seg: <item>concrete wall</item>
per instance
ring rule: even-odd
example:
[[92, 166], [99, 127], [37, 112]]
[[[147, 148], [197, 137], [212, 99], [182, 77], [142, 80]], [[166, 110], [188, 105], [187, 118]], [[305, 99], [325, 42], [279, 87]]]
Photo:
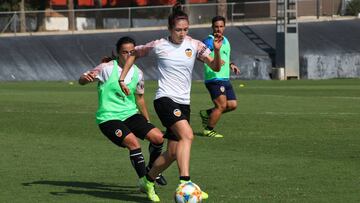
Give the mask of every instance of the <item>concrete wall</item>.
[[[102, 57], [110, 54], [114, 50], [116, 41], [121, 37], [127, 35], [136, 39], [139, 45], [155, 39], [168, 36], [168, 30], [160, 30], [158, 31], [141, 31], [110, 33], [40, 36], [0, 37], [0, 81], [23, 80], [76, 80], [80, 74], [97, 65]], [[299, 24], [300, 74], [303, 79], [353, 78], [360, 78], [360, 20], [348, 20], [344, 21], [335, 21]], [[255, 41], [241, 30], [245, 26], [227, 27], [225, 34], [231, 42], [232, 49], [231, 58], [242, 70], [239, 76], [232, 75], [232, 78], [241, 79], [252, 79], [269, 80], [271, 72], [275, 49], [275, 24], [253, 25], [246, 27], [259, 37]], [[145, 57], [135, 62], [145, 71], [145, 79], [157, 79], [156, 61], [149, 57]], [[211, 28], [191, 28], [189, 35], [196, 39], [203, 39], [211, 32]], [[199, 80], [203, 78], [203, 66], [201, 62], [196, 62], [193, 74], [193, 80]], [[261, 44], [257, 40], [262, 40]], [[267, 47], [263, 48], [265, 43]]]

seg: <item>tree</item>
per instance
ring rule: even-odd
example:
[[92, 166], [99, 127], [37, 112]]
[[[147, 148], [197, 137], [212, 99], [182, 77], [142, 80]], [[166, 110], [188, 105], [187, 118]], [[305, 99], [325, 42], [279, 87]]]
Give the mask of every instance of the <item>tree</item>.
[[[101, 11], [95, 11], [95, 19], [96, 29], [102, 29], [104, 27], [103, 24], [103, 20]], [[100, 0], [95, 0], [95, 3], [94, 1], [96, 8], [102, 8], [102, 1]]]
[[[0, 7], [0, 11], [20, 11], [20, 27], [21, 31], [25, 31], [26, 27], [26, 19], [25, 12], [28, 10], [34, 11], [39, 10], [43, 11], [47, 8], [49, 7], [49, 2], [51, 1], [43, 0], [1, 0]], [[37, 31], [44, 30], [45, 26], [45, 14], [44, 12], [40, 12], [35, 14], [36, 15], [37, 25]]]
[[0, 11], [19, 11], [19, 1], [21, 0], [2, 0], [0, 4]]
[[20, 13], [20, 32], [26, 32], [26, 23], [25, 8], [25, 0], [21, 0], [19, 3]]
[[69, 0], [67, 1], [68, 5], [68, 26], [70, 31], [74, 31], [76, 26], [75, 16], [74, 11], [74, 0]]
[[[31, 9], [32, 10], [45, 11], [48, 7], [49, 9], [50, 4], [48, 3], [51, 1], [37, 0], [27, 0], [25, 1], [29, 2], [29, 6]], [[45, 29], [45, 12], [38, 12], [37, 14], [36, 12], [36, 16], [37, 26], [36, 31], [44, 31]]]
[[222, 16], [226, 19], [227, 19], [227, 4], [226, 6], [227, 0], [217, 0], [217, 4], [218, 2], [219, 4], [217, 8], [217, 15]]
[[348, 2], [347, 7], [347, 14], [352, 15], [359, 15], [360, 11], [360, 0], [350, 0], [352, 1]]

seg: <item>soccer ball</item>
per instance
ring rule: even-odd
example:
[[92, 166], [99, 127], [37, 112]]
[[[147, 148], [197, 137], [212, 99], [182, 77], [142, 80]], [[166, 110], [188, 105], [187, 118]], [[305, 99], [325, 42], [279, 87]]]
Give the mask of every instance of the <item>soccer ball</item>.
[[176, 203], [201, 203], [202, 201], [201, 189], [195, 183], [189, 182], [185, 182], [187, 183], [181, 183], [177, 188], [175, 192], [174, 198]]

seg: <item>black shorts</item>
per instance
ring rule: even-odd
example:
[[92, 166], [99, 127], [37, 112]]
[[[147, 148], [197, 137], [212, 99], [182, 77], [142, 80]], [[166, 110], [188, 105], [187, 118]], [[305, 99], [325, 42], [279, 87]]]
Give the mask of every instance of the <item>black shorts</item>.
[[141, 139], [144, 139], [149, 131], [156, 127], [153, 125], [146, 120], [145, 117], [140, 114], [135, 114], [124, 121], [118, 120], [110, 120], [103, 123], [99, 124], [99, 127], [103, 134], [110, 140], [115, 144], [121, 147], [125, 147], [122, 144], [122, 143], [125, 137], [132, 132], [135, 136]]
[[170, 130], [170, 127], [177, 122], [181, 120], [186, 120], [190, 123], [190, 105], [179, 104], [174, 102], [173, 100], [167, 97], [161, 97], [161, 98], [154, 100], [154, 107], [157, 114], [163, 126], [167, 128], [164, 138], [165, 138], [178, 141], [178, 139], [174, 133]]
[[231, 81], [209, 81], [211, 82], [206, 82], [205, 85], [209, 92], [213, 101], [214, 99], [218, 98], [221, 95], [225, 95], [228, 101], [229, 100], [236, 100], [236, 97], [232, 86], [230, 82]]

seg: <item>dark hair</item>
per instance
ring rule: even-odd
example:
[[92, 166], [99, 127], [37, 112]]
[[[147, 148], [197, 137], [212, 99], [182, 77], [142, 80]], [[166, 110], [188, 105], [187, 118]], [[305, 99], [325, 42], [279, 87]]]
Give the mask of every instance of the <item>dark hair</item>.
[[173, 7], [172, 9], [172, 13], [169, 15], [168, 20], [168, 28], [171, 29], [174, 27], [177, 20], [185, 20], [189, 21], [188, 19], [188, 15], [182, 10], [181, 3], [177, 2]]
[[[134, 39], [130, 37], [126, 36], [124, 37], [122, 37], [117, 41], [116, 46], [116, 52], [119, 53], [119, 51], [122, 45], [125, 44], [130, 43], [134, 45], [135, 47], [136, 45], [136, 43]], [[111, 56], [104, 56], [101, 60], [102, 63], [106, 63], [110, 61], [115, 60], [117, 57], [112, 50]]]
[[116, 46], [116, 51], [118, 54], [119, 50], [123, 44], [131, 43], [132, 44], [135, 46], [136, 46], [136, 43], [134, 39], [130, 37], [126, 36], [124, 37], [122, 37], [117, 41]]
[[223, 16], [216, 16], [212, 18], [212, 26], [214, 26], [215, 22], [219, 21], [223, 21], [225, 26], [226, 20]]

